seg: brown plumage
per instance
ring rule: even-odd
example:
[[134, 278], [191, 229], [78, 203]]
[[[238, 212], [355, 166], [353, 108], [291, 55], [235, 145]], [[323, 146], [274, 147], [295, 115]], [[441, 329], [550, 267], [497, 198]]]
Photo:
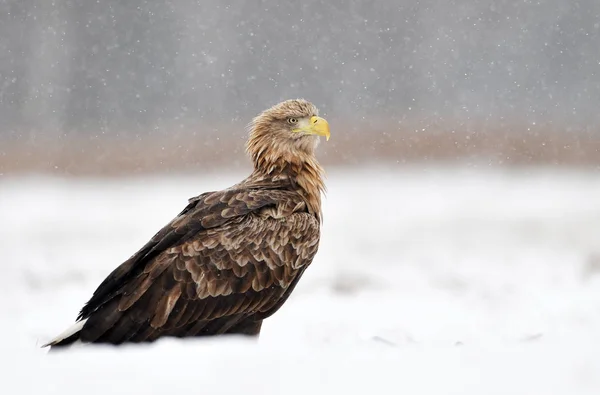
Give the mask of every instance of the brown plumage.
[[149, 342], [164, 336], [184, 337], [229, 334], [258, 335], [263, 321], [281, 307], [316, 254], [319, 245], [321, 212], [321, 194], [324, 190], [323, 170], [313, 155], [320, 136], [330, 137], [328, 123], [319, 116], [315, 106], [304, 100], [287, 100], [263, 112], [250, 123], [247, 149], [255, 169], [245, 180], [225, 190], [205, 193], [190, 199], [187, 207], [129, 259], [114, 270], [101, 284], [81, 311], [76, 324], [48, 344], [54, 347], [69, 345], [75, 342], [120, 344], [126, 342]]

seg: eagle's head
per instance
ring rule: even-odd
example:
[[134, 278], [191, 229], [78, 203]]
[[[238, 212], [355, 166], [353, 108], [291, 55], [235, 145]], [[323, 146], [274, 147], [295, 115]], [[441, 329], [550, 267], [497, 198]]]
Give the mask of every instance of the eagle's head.
[[256, 165], [260, 162], [275, 162], [279, 160], [292, 161], [307, 156], [312, 156], [317, 145], [319, 136], [324, 136], [328, 140], [330, 136], [329, 126], [326, 120], [318, 116], [318, 109], [311, 103], [302, 99], [295, 99], [282, 102], [264, 111], [252, 120], [249, 126], [249, 139], [247, 145], [247, 150]]

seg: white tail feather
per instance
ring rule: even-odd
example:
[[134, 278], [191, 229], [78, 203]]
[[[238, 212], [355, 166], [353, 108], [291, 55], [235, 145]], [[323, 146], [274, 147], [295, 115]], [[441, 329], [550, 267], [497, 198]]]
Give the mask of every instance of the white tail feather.
[[73, 335], [82, 330], [83, 327], [87, 320], [87, 318], [85, 319], [77, 322], [46, 344], [41, 347], [51, 346], [54, 345], [67, 338]]

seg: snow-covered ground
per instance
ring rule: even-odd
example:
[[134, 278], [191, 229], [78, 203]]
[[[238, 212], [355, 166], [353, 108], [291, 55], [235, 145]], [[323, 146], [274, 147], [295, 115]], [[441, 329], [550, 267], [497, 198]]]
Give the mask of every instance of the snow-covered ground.
[[4, 177], [0, 182], [0, 315], [2, 393], [169, 393], [177, 389], [193, 393], [247, 393], [266, 394], [327, 393], [600, 394], [600, 173], [547, 169], [478, 170], [462, 168], [401, 168], [371, 167], [367, 169], [330, 169], [322, 239], [318, 256], [287, 304], [265, 323], [259, 343], [236, 339], [183, 341], [167, 340], [148, 346], [133, 346], [122, 349], [94, 347], [48, 357], [38, 346], [70, 325], [99, 282], [117, 265], [128, 257], [186, 204], [186, 199], [201, 192], [227, 187], [246, 174], [97, 180]]

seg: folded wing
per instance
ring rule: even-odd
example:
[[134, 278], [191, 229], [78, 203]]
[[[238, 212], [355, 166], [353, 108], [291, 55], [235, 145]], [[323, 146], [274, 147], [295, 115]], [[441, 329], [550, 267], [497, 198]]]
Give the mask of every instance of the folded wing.
[[49, 345], [65, 345], [75, 341], [113, 343], [152, 341], [161, 336], [200, 336], [227, 333], [253, 333], [259, 331], [261, 321], [276, 311], [286, 299], [317, 251], [319, 239], [319, 223], [315, 216], [307, 212], [302, 198], [297, 193], [283, 190], [257, 190], [232, 189], [218, 192], [208, 193], [191, 200], [189, 205], [172, 221], [160, 231], [138, 252], [111, 273], [95, 292], [78, 317], [84, 323], [78, 332], [65, 339], [58, 339]]

